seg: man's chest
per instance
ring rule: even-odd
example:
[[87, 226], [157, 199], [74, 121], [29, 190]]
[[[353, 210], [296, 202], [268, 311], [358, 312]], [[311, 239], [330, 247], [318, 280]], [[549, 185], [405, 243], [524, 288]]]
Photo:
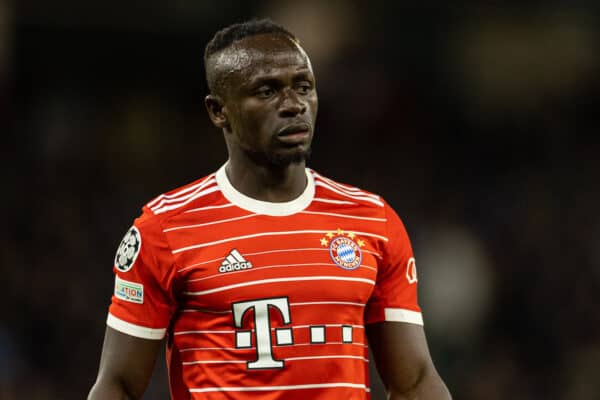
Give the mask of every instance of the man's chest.
[[234, 303], [265, 298], [287, 298], [289, 302], [344, 302], [366, 304], [374, 287], [381, 256], [377, 237], [370, 236], [356, 225], [347, 228], [324, 226], [291, 226], [286, 229], [268, 224], [263, 224], [250, 232], [225, 232], [219, 237], [215, 231], [207, 238], [196, 237], [195, 245], [202, 245], [188, 251], [180, 260], [185, 260], [180, 267], [180, 297], [187, 308], [197, 308], [215, 311], [229, 310]]
[[185, 356], [185, 363], [227, 359], [248, 362], [247, 369], [277, 369], [283, 366], [301, 368], [305, 360], [352, 360], [361, 371], [364, 361], [364, 317], [365, 307], [376, 285], [377, 273], [383, 259], [383, 243], [386, 239], [375, 229], [359, 219], [318, 218], [311, 214], [286, 219], [257, 216], [198, 231], [182, 229], [177, 238], [169, 237], [177, 262], [180, 309], [172, 328], [177, 346]]

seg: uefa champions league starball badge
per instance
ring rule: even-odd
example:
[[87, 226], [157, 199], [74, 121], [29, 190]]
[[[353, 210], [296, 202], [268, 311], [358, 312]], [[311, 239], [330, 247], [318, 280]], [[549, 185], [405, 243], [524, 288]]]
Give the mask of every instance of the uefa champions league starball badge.
[[336, 265], [346, 270], [353, 270], [359, 267], [362, 261], [362, 254], [361, 247], [365, 246], [365, 242], [357, 237], [353, 232], [346, 232], [338, 228], [336, 232], [328, 232], [320, 241], [322, 246], [328, 246], [331, 259]]
[[117, 269], [122, 272], [127, 272], [132, 268], [141, 248], [141, 235], [138, 229], [134, 226], [132, 226], [125, 235], [120, 244], [115, 257], [114, 264]]

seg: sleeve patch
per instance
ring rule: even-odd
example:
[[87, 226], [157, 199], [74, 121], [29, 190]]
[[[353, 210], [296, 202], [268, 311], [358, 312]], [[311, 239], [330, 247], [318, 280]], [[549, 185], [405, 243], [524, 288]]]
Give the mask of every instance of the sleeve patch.
[[116, 276], [115, 279], [115, 284], [114, 295], [118, 298], [122, 300], [130, 302], [139, 304], [143, 304], [143, 299], [144, 295], [143, 288], [143, 284], [141, 284], [124, 280]]
[[136, 226], [132, 226], [125, 235], [122, 240], [115, 256], [114, 264], [117, 269], [122, 272], [127, 272], [132, 268], [141, 249], [142, 241], [141, 235]]

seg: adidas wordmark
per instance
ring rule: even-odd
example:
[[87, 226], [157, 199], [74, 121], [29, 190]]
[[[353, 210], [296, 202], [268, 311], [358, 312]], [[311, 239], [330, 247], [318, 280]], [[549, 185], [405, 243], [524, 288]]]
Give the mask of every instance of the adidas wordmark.
[[232, 249], [224, 260], [219, 268], [219, 272], [223, 273], [233, 271], [243, 270], [252, 268], [252, 263], [248, 261], [241, 255], [237, 249]]

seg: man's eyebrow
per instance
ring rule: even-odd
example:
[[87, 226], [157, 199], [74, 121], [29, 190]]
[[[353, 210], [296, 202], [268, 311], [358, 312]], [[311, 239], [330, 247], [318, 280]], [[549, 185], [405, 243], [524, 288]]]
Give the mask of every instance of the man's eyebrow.
[[[260, 82], [263, 83], [276, 82], [281, 80], [281, 74], [270, 72], [265, 73], [254, 77], [249, 80], [248, 84], [252, 86], [253, 85]], [[310, 69], [307, 67], [303, 67], [303, 68], [293, 72], [293, 80], [306, 79], [312, 79], [312, 75]]]
[[258, 77], [254, 78], [246, 82], [245, 86], [251, 89], [257, 88], [264, 85], [272, 86], [276, 86], [280, 84], [281, 80], [276, 78], [276, 77], [268, 75], [264, 75], [266, 76]]
[[295, 81], [300, 80], [314, 80], [314, 77], [310, 69], [306, 68], [305, 69], [299, 70], [294, 74], [294, 79]]

